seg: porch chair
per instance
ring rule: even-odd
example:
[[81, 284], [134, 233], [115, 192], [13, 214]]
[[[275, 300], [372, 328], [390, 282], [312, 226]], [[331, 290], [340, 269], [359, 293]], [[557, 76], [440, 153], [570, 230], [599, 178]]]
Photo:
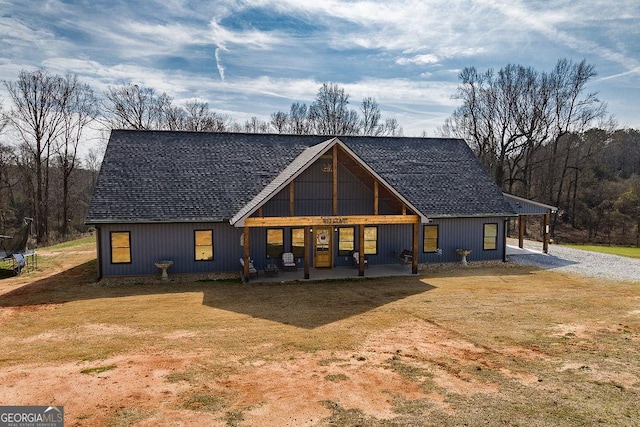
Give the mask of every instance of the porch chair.
[[[356, 267], [360, 266], [359, 265], [359, 251], [354, 251], [352, 255], [352, 258], [353, 264]], [[365, 256], [364, 261], [364, 267], [366, 268], [368, 264], [368, 261]]]
[[412, 262], [413, 257], [413, 253], [411, 250], [405, 249], [399, 254], [395, 251], [393, 251], [393, 254], [394, 258], [398, 259], [400, 263], [400, 264], [404, 265], [413, 263]]
[[[250, 257], [249, 260], [249, 278], [253, 277], [258, 278], [259, 276], [258, 271], [254, 266], [253, 261]], [[241, 257], [239, 260], [240, 261], [241, 269], [241, 274], [244, 278], [244, 267], [245, 263], [244, 262], [244, 258]]]
[[297, 266], [295, 260], [294, 254], [291, 252], [284, 252], [282, 255], [282, 260], [283, 270], [288, 271], [295, 271], [297, 270]]

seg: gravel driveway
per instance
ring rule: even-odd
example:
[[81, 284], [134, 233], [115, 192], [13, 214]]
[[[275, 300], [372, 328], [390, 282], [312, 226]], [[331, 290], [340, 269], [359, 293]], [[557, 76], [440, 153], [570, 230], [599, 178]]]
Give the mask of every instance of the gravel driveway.
[[604, 279], [640, 282], [640, 259], [630, 258], [553, 245], [549, 245], [549, 254], [541, 253], [542, 243], [525, 241], [523, 249], [518, 248], [517, 240], [509, 239], [507, 251], [508, 258], [515, 263], [534, 266], [545, 269], [550, 269]]

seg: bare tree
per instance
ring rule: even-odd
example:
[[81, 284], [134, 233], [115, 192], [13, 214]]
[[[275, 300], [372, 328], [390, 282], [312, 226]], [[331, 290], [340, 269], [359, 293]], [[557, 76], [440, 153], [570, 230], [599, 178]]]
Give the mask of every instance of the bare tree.
[[389, 118], [385, 120], [385, 121], [382, 133], [383, 136], [399, 137], [403, 136], [403, 130], [396, 118]]
[[226, 119], [218, 114], [209, 109], [208, 103], [195, 100], [186, 103], [185, 107], [186, 117], [186, 123], [185, 130], [200, 132], [224, 132], [226, 129]]
[[360, 123], [361, 133], [366, 136], [376, 136], [382, 133], [384, 126], [380, 126], [381, 113], [377, 102], [372, 97], [367, 97], [362, 100], [361, 109], [362, 117]]
[[571, 153], [569, 147], [564, 153], [560, 152], [560, 145], [562, 138], [571, 133], [582, 133], [597, 119], [602, 118], [606, 113], [606, 104], [600, 102], [596, 93], [589, 93], [582, 97], [583, 92], [589, 79], [596, 75], [594, 67], [587, 64], [584, 60], [579, 63], [574, 63], [565, 59], [558, 61], [549, 79], [553, 114], [549, 119], [550, 129], [549, 133], [551, 149], [546, 160], [549, 180], [547, 186], [548, 192], [545, 198], [558, 206], [566, 180], [568, 159]]
[[85, 131], [88, 126], [98, 115], [98, 101], [92, 89], [86, 84], [81, 83], [75, 75], [66, 75], [60, 101], [60, 105], [63, 116], [63, 127], [60, 137], [55, 140], [55, 150], [62, 181], [62, 220], [61, 235], [66, 236], [69, 231], [69, 213], [71, 177], [78, 164], [78, 149], [85, 136]]
[[2, 134], [2, 133], [8, 124], [9, 122], [9, 118], [3, 109], [3, 105], [0, 98], [0, 134]]
[[272, 113], [271, 117], [270, 124], [276, 131], [277, 133], [281, 134], [286, 132], [288, 124], [288, 114], [283, 112], [279, 111], [275, 113]]
[[14, 155], [12, 147], [0, 143], [0, 233], [5, 234], [4, 230], [5, 230], [9, 219], [8, 215], [10, 208], [8, 201], [9, 197], [8, 193], [19, 179], [12, 174], [10, 174], [11, 166], [13, 166], [14, 160]]
[[507, 171], [509, 160], [521, 153], [526, 145], [528, 135], [532, 136], [531, 125], [537, 121], [531, 115], [539, 112], [538, 108], [529, 106], [525, 101], [532, 99], [536, 101], [541, 100], [530, 92], [536, 88], [537, 73], [532, 69], [510, 64], [496, 74], [492, 69], [480, 75], [474, 67], [464, 69], [460, 76], [461, 84], [458, 89], [457, 96], [463, 103], [445, 123], [446, 129], [466, 139], [493, 177], [497, 185], [504, 186], [508, 180]]
[[245, 122], [243, 127], [243, 131], [249, 133], [268, 133], [269, 127], [269, 123], [261, 120], [254, 116]]
[[186, 102], [185, 107], [175, 106], [169, 106], [165, 108], [165, 115], [166, 125], [169, 130], [177, 130], [197, 132], [226, 132], [228, 125], [228, 119], [214, 112], [209, 109], [208, 103], [195, 100]]
[[85, 158], [84, 159], [84, 165], [87, 170], [91, 173], [91, 187], [94, 188], [101, 165], [102, 159], [104, 155], [104, 148], [98, 147], [94, 147], [89, 149]]
[[185, 110], [181, 106], [173, 106], [173, 105], [166, 108], [164, 112], [164, 119], [166, 123], [166, 128], [171, 131], [186, 130], [186, 125], [187, 119]]
[[349, 95], [345, 93], [344, 89], [335, 84], [329, 83], [324, 83], [317, 93], [315, 102], [310, 106], [308, 116], [314, 127], [315, 132], [320, 135], [353, 135], [358, 133], [359, 118], [357, 112], [348, 109], [348, 101]]
[[280, 111], [272, 114], [270, 124], [279, 133], [285, 133], [301, 135], [315, 134], [320, 135], [356, 135], [360, 134], [368, 136], [401, 136], [403, 131], [396, 119], [386, 119], [384, 123], [381, 122], [381, 112], [378, 104], [374, 98], [366, 97], [362, 102], [360, 109], [362, 116], [355, 110], [348, 108], [349, 96], [344, 89], [335, 84], [325, 82], [319, 89], [314, 102], [309, 106], [303, 103], [296, 102], [292, 104], [288, 114]]
[[27, 164], [31, 166], [35, 176], [34, 206], [37, 242], [44, 242], [48, 239], [49, 201], [49, 176], [52, 145], [55, 139], [61, 135], [64, 127], [64, 110], [61, 106], [65, 84], [65, 79], [59, 76], [51, 76], [43, 69], [31, 72], [21, 71], [16, 82], [4, 82], [13, 102], [13, 107], [9, 113], [9, 120], [20, 136], [23, 143], [23, 151], [29, 158]]
[[311, 130], [311, 126], [309, 120], [308, 113], [308, 109], [306, 104], [301, 104], [295, 101], [291, 106], [290, 110], [289, 119], [289, 127], [290, 133], [295, 134], [301, 135], [305, 134], [309, 134]]
[[172, 99], [165, 93], [157, 95], [153, 88], [141, 87], [135, 84], [129, 84], [116, 87], [109, 87], [105, 94], [105, 101], [103, 107], [108, 128], [115, 129], [121, 128], [128, 129], [149, 130], [170, 129], [166, 114], [172, 111]]
[[[14, 153], [12, 147], [4, 144], [0, 143], [0, 231], [5, 230], [8, 218], [7, 215], [9, 208], [7, 201], [6, 193], [10, 190], [13, 185], [9, 170], [13, 162]], [[0, 135], [6, 127], [9, 120], [4, 111], [3, 110], [2, 103], [0, 103]]]
[[571, 132], [583, 132], [586, 127], [604, 114], [606, 107], [598, 101], [594, 93], [582, 96], [585, 85], [594, 74], [593, 67], [583, 62], [576, 64], [564, 59], [559, 61], [552, 72], [540, 74], [531, 68], [510, 64], [496, 73], [492, 69], [482, 74], [474, 68], [465, 68], [459, 77], [461, 82], [456, 95], [463, 103], [444, 124], [443, 134], [465, 138], [493, 177], [497, 184], [512, 191], [516, 182], [522, 182], [525, 189], [529, 188], [531, 174], [536, 167], [534, 160], [541, 147], [552, 145], [551, 158], [545, 159], [548, 178], [555, 181], [548, 186], [545, 194], [539, 194], [548, 203], [557, 203], [563, 185], [550, 176], [558, 168], [558, 149], [561, 137]]

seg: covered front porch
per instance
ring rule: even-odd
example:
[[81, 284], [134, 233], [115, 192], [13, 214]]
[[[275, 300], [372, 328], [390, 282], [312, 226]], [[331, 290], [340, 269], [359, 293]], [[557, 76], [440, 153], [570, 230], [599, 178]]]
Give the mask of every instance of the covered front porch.
[[[418, 254], [419, 226], [429, 221], [422, 213], [337, 138], [332, 138], [322, 143], [308, 148], [291, 163], [268, 185], [229, 220], [230, 224], [243, 230], [241, 244], [243, 250], [242, 259], [244, 279], [252, 278], [250, 263], [254, 256], [259, 260], [264, 254], [273, 259], [283, 254], [296, 252], [295, 257], [305, 280], [325, 274], [324, 270], [331, 270], [341, 267], [353, 257], [358, 269], [351, 269], [359, 276], [369, 275], [369, 270], [365, 273], [366, 255], [374, 255], [368, 262], [370, 268], [374, 264], [383, 265], [388, 261], [378, 256], [379, 251], [386, 254], [396, 250]], [[408, 232], [399, 247], [390, 248], [393, 239], [382, 235], [390, 227], [408, 227]], [[264, 230], [264, 234], [275, 233], [281, 236], [286, 229], [288, 234], [295, 230], [296, 236], [272, 240], [263, 245], [256, 230]], [[365, 239], [365, 229], [379, 228], [380, 234], [376, 230], [375, 243], [369, 238]], [[347, 229], [351, 230], [349, 251], [341, 233]], [[418, 260], [416, 255], [411, 262], [409, 272], [417, 273]]]
[[[244, 231], [242, 235], [243, 256], [242, 260], [244, 280], [254, 279], [249, 261], [253, 260], [251, 239], [249, 238], [251, 229], [258, 230], [273, 231], [280, 236], [284, 235], [283, 230], [298, 230], [302, 233], [297, 242], [301, 250], [295, 258], [296, 271], [302, 269], [303, 279], [317, 278], [323, 275], [326, 270], [341, 269], [350, 270], [359, 276], [372, 275], [370, 268], [376, 265], [386, 265], [398, 258], [399, 264], [407, 266], [410, 273], [417, 274], [419, 257], [407, 256], [401, 259], [399, 255], [391, 257], [392, 250], [383, 237], [389, 234], [388, 230], [382, 231], [382, 226], [407, 227], [407, 240], [401, 245], [410, 254], [418, 254], [418, 245], [420, 217], [416, 215], [410, 215], [405, 212], [400, 215], [335, 216], [319, 217], [261, 217], [249, 218], [244, 221]], [[274, 273], [287, 268], [275, 268], [282, 267], [280, 257], [283, 252], [293, 252], [289, 247], [285, 247], [284, 242], [279, 240], [275, 252], [264, 265], [259, 261], [254, 265], [259, 269], [264, 269], [266, 273]], [[370, 256], [366, 256], [365, 228], [375, 228], [375, 252]], [[341, 240], [338, 236], [342, 230], [350, 230], [351, 236], [347, 253], [342, 253]], [[342, 259], [350, 260], [351, 266], [347, 267]]]
[[354, 267], [341, 266], [332, 268], [311, 268], [310, 277], [305, 279], [305, 273], [303, 269], [299, 269], [295, 271], [284, 271], [280, 269], [274, 274], [273, 272], [265, 272], [265, 270], [258, 270], [258, 276], [251, 277], [251, 282], [273, 283], [282, 282], [312, 280], [336, 280], [368, 278], [413, 275], [411, 263], [403, 265], [399, 263], [397, 264], [391, 264], [373, 265], [366, 267], [366, 273], [363, 277], [359, 275], [359, 269]]

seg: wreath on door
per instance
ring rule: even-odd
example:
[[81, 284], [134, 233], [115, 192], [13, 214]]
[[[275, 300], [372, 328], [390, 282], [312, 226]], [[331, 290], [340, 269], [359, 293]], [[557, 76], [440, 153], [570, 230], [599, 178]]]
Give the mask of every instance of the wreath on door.
[[328, 232], [323, 230], [318, 233], [317, 240], [319, 244], [328, 244], [329, 240]]

